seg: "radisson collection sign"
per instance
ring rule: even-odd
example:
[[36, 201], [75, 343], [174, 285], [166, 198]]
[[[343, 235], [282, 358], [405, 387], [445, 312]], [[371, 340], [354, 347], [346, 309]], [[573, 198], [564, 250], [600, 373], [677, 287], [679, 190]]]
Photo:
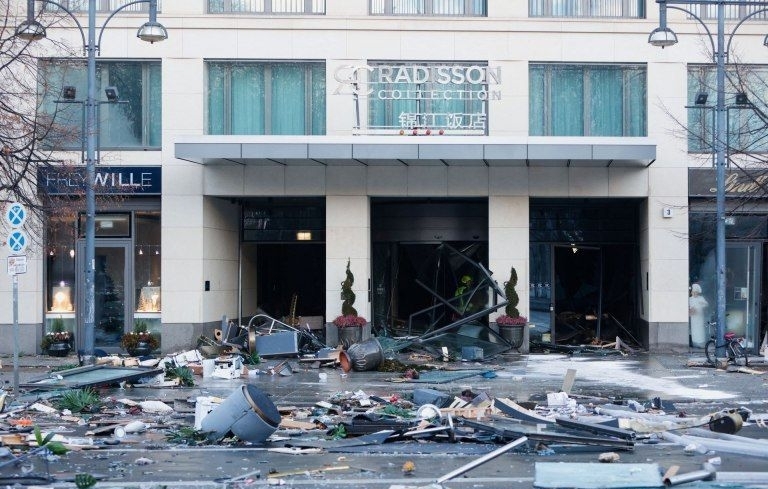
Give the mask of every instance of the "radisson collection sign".
[[[351, 94], [383, 100], [421, 99], [468, 100], [501, 100], [501, 90], [490, 90], [488, 86], [501, 84], [501, 68], [476, 65], [364, 65], [360, 66], [346, 65], [336, 69], [334, 77], [339, 84], [334, 94]], [[415, 85], [432, 84], [433, 89], [400, 89], [389, 86], [400, 83]], [[481, 85], [480, 89], [466, 89], [466, 84]]]
[[[356, 103], [363, 99], [383, 101], [400, 100], [447, 102], [460, 101], [480, 102], [478, 110], [471, 112], [461, 111], [455, 112], [424, 111], [399, 113], [398, 120], [400, 128], [441, 127], [475, 133], [485, 133], [487, 126], [487, 100], [501, 100], [502, 94], [498, 87], [501, 83], [501, 68], [470, 64], [436, 64], [402, 64], [346, 65], [338, 67], [333, 76], [338, 83], [334, 95], [354, 95]], [[466, 107], [472, 104], [453, 104], [452, 107]], [[434, 107], [446, 107], [445, 103], [435, 103]]]

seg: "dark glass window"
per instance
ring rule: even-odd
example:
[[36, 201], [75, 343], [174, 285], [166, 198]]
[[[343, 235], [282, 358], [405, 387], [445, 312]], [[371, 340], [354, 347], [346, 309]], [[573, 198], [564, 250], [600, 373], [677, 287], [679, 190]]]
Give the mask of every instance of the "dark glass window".
[[[108, 214], [97, 213], [95, 220], [95, 237], [131, 237], [131, 224], [130, 213], [112, 213]], [[79, 213], [79, 223], [78, 227], [80, 238], [85, 237], [86, 217], [85, 213]]]
[[250, 200], [244, 205], [242, 222], [243, 230], [243, 241], [248, 242], [325, 242], [325, 208], [324, 201], [317, 199], [298, 199]]

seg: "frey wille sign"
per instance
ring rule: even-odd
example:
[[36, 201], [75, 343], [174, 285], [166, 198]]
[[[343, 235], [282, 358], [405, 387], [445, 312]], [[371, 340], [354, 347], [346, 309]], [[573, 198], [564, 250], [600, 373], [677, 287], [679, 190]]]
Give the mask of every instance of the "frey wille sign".
[[[726, 196], [733, 197], [749, 196], [755, 198], [768, 198], [768, 171], [763, 170], [747, 172], [740, 170], [728, 170], [725, 176], [724, 187]], [[716, 184], [716, 171], [712, 169], [688, 169], [689, 197], [715, 197], [717, 189]]]
[[[95, 172], [94, 191], [99, 194], [120, 195], [160, 195], [162, 190], [161, 171], [161, 166], [98, 166]], [[38, 173], [38, 187], [50, 195], [70, 195], [83, 193], [86, 187], [85, 180], [85, 167], [79, 167], [75, 169], [59, 170], [52, 168], [41, 168]]]
[[[375, 102], [385, 103], [392, 101], [416, 101], [415, 112], [402, 111], [397, 115], [397, 125], [370, 127], [368, 133], [380, 129], [398, 129], [433, 128], [450, 130], [457, 134], [485, 134], [487, 130], [487, 100], [501, 100], [501, 91], [497, 88], [501, 83], [501, 68], [470, 64], [417, 64], [384, 64], [362, 65], [343, 65], [336, 69], [334, 77], [338, 83], [334, 95], [353, 95], [356, 104], [365, 99], [371, 100], [369, 108], [375, 111], [385, 107]], [[359, 114], [359, 104], [356, 112]]]

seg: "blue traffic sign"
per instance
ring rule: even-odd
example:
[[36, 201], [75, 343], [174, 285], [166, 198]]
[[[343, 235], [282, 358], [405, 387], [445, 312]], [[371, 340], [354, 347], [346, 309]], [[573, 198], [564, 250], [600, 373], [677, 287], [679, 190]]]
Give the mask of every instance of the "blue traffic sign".
[[22, 204], [18, 203], [11, 203], [6, 207], [5, 217], [6, 221], [10, 224], [11, 228], [17, 228], [22, 227], [25, 221], [27, 216], [27, 212], [25, 208]]
[[23, 252], [27, 248], [28, 242], [28, 238], [25, 232], [18, 230], [14, 230], [9, 234], [7, 242], [7, 246], [11, 253], [15, 253], [17, 254]]

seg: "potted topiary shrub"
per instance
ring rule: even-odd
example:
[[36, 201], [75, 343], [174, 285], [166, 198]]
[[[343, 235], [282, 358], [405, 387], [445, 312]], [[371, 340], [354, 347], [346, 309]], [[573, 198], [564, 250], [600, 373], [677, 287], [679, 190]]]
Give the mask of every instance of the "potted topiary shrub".
[[516, 270], [512, 266], [509, 281], [505, 282], [505, 293], [508, 303], [505, 308], [505, 314], [498, 316], [496, 320], [501, 336], [511, 344], [515, 348], [519, 348], [522, 344], [524, 330], [523, 329], [527, 324], [527, 317], [521, 316], [517, 308], [519, 301], [519, 297], [515, 289], [518, 281]]
[[146, 322], [142, 320], [136, 320], [133, 331], [126, 333], [122, 336], [121, 343], [122, 348], [126, 350], [129, 355], [134, 356], [139, 356], [148, 355], [159, 347], [159, 338], [154, 334], [148, 331], [148, 327]]
[[51, 356], [62, 357], [67, 356], [71, 350], [73, 337], [72, 333], [66, 330], [63, 319], [61, 318], [54, 318], [51, 324], [51, 331], [44, 336], [41, 342], [41, 350]]
[[339, 342], [346, 348], [355, 343], [362, 341], [362, 329], [367, 322], [365, 318], [358, 316], [355, 308], [353, 307], [356, 297], [352, 289], [354, 282], [354, 276], [350, 269], [350, 260], [348, 259], [346, 270], [346, 278], [341, 284], [342, 314], [334, 319], [333, 323], [338, 329]]

